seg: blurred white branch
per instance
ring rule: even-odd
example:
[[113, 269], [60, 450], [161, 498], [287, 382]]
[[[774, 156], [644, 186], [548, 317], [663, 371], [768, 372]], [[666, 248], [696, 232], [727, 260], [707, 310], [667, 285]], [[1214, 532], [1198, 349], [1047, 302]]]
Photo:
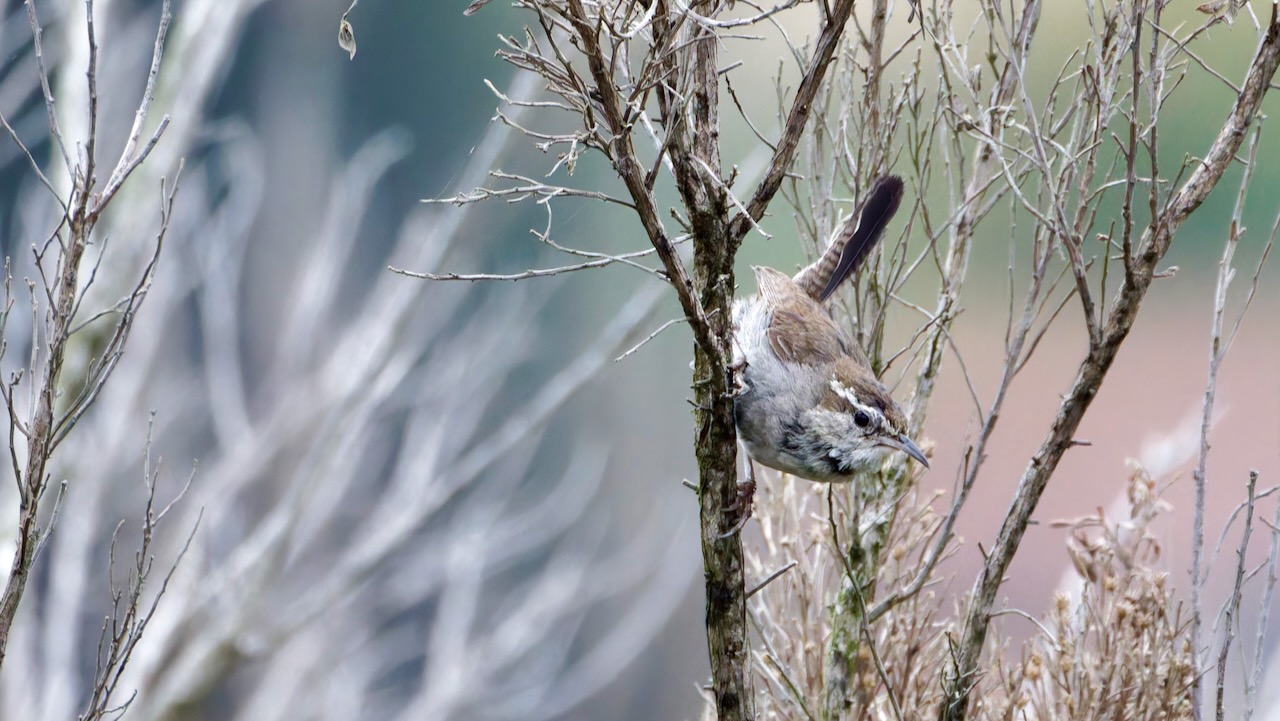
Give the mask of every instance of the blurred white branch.
[[[9, 662], [0, 674], [0, 718], [66, 719], [80, 708], [100, 717], [127, 700], [130, 719], [179, 719], [215, 699], [230, 719], [455, 717], [548, 718], [569, 711], [621, 675], [683, 600], [693, 566], [674, 551], [689, 539], [675, 515], [620, 505], [610, 456], [589, 431], [566, 442], [557, 415], [578, 397], [641, 335], [663, 290], [649, 278], [589, 340], [554, 330], [538, 317], [548, 295], [531, 288], [495, 298], [478, 289], [436, 287], [382, 271], [367, 279], [351, 269], [394, 265], [435, 270], [444, 258], [478, 252], [467, 232], [471, 209], [424, 207], [412, 211], [389, 244], [361, 236], [378, 186], [411, 148], [406, 132], [391, 129], [370, 139], [332, 174], [311, 234], [269, 238], [291, 257], [266, 293], [245, 293], [263, 257], [254, 218], [272, 202], [262, 147], [254, 130], [233, 121], [210, 126], [205, 113], [240, 41], [245, 16], [263, 0], [182, 3], [176, 7], [163, 55], [124, 44], [140, 23], [123, 4], [98, 2], [96, 43], [88, 43], [76, 1], [63, 8], [54, 88], [62, 134], [74, 139], [94, 94], [76, 86], [73, 59], [103, 53], [97, 92], [108, 98], [121, 92], [128, 68], [164, 62], [143, 93], [146, 116], [170, 115], [162, 143], [148, 144], [160, 124], [106, 103], [96, 125], [124, 147], [122, 158], [151, 153], [128, 183], [106, 182], [115, 199], [96, 234], [112, 237], [109, 254], [90, 246], [70, 368], [116, 370], [110, 385], [90, 384], [63, 397], [77, 433], [62, 434], [60, 474], [70, 479], [57, 533], [39, 560], [49, 572], [16, 617]], [[103, 615], [110, 612], [108, 554], [119, 518], [134, 518], [152, 496], [138, 499], [136, 473], [152, 408], [157, 419], [154, 443], [169, 459], [198, 458], [191, 489], [158, 528], [144, 509], [141, 565], [120, 596], [146, 613], [108, 628], [101, 670], [92, 673]], [[184, 173], [184, 203], [164, 209], [165, 263], [151, 264], [137, 233], [154, 213], [159, 178], [197, 148], [197, 159]], [[494, 122], [454, 182], [472, 188], [508, 149], [509, 126]], [[538, 370], [537, 338], [554, 331], [567, 352], [550, 372]], [[120, 355], [108, 325], [131, 322], [128, 355]], [[165, 589], [136, 582], [152, 569], [175, 567]], [[538, 85], [525, 77], [503, 92], [514, 98], [534, 98]], [[8, 335], [28, 330], [23, 319], [44, 320], [19, 302]], [[133, 315], [140, 289], [149, 294], [148, 313]]]

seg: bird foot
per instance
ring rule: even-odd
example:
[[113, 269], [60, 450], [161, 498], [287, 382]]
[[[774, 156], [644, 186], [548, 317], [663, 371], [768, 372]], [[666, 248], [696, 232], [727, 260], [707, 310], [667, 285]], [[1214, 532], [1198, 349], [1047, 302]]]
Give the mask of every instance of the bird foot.
[[752, 473], [747, 480], [737, 481], [737, 495], [733, 503], [724, 509], [726, 514], [737, 514], [737, 519], [732, 527], [724, 533], [720, 534], [719, 538], [725, 538], [730, 537], [740, 532], [752, 515], [756, 484]]
[[732, 377], [733, 388], [732, 395], [737, 396], [745, 394], [750, 388], [749, 384], [745, 381], [745, 372], [747, 365], [745, 358], [736, 361], [729, 367]]

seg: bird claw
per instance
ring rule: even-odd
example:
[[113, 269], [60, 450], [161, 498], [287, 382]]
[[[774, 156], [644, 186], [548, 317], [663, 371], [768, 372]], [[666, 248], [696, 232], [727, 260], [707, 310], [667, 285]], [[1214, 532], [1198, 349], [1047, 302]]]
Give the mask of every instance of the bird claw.
[[745, 380], [745, 371], [747, 367], [747, 363], [745, 359], [739, 359], [730, 366], [733, 388], [732, 395], [737, 396], [745, 394], [750, 388], [749, 384]]
[[724, 509], [726, 514], [738, 513], [738, 518], [731, 528], [717, 537], [722, 539], [730, 537], [740, 532], [752, 515], [756, 485], [753, 472], [749, 472], [747, 480], [737, 481], [737, 495], [733, 503]]

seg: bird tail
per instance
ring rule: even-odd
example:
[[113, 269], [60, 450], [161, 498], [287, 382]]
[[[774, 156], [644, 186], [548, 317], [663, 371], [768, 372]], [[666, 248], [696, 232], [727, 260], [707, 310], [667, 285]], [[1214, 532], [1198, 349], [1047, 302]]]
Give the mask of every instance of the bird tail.
[[800, 271], [793, 280], [810, 296], [821, 303], [826, 301], [844, 281], [854, 273], [875, 246], [889, 221], [899, 208], [904, 191], [904, 182], [897, 176], [888, 175], [877, 178], [868, 192], [866, 200], [860, 211], [849, 219], [837, 237], [818, 260]]

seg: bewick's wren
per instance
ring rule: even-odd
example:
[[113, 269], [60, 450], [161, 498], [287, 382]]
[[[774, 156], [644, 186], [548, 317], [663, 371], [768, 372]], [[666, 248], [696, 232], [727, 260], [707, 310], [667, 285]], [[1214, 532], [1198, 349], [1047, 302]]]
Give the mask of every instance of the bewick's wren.
[[[824, 304], [847, 278], [851, 277], [875, 245], [902, 200], [903, 184], [900, 178], [887, 176], [876, 179], [859, 214], [850, 220], [820, 258], [793, 278], [773, 268], [753, 267], [759, 289], [756, 295], [734, 302], [734, 366], [740, 390], [734, 405], [739, 436], [751, 459], [772, 468], [815, 481], [842, 482], [880, 462], [886, 450], [901, 450], [928, 468], [927, 458], [907, 435], [906, 416], [874, 374], [863, 351], [842, 331]], [[750, 473], [747, 494], [754, 486]]]

